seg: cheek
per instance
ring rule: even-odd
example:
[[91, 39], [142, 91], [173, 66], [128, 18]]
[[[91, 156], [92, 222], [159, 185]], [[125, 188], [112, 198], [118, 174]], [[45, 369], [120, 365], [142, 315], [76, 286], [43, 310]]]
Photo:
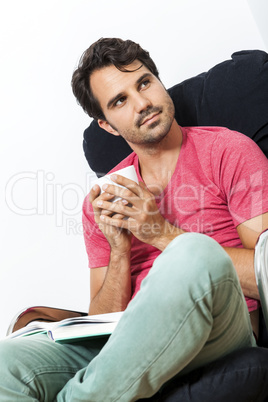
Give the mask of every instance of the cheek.
[[157, 88], [152, 94], [154, 100], [156, 104], [164, 103], [166, 104], [172, 102], [172, 101], [169, 95], [166, 90], [162, 87], [161, 88]]
[[124, 111], [122, 107], [122, 110], [118, 111], [117, 113], [110, 117], [109, 125], [115, 130], [119, 132], [121, 132], [121, 131], [129, 128], [131, 124], [131, 117], [127, 110], [127, 107]]
[[175, 109], [174, 104], [168, 93], [166, 93], [165, 98], [165, 100], [164, 100], [167, 107], [167, 109], [168, 113], [174, 117], [175, 113]]

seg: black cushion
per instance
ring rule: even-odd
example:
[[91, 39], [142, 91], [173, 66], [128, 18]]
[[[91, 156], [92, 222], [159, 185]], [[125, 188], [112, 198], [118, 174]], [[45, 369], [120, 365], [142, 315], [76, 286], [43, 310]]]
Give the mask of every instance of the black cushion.
[[[242, 132], [254, 140], [268, 157], [268, 55], [265, 51], [254, 50], [237, 52], [232, 55], [232, 59], [222, 62], [208, 71], [174, 86], [168, 90], [174, 102], [176, 112], [175, 116], [178, 123], [182, 126], [224, 126]], [[130, 153], [131, 149], [121, 137], [116, 137], [99, 128], [98, 123], [94, 120], [84, 133], [83, 147], [86, 158], [91, 168], [99, 176], [106, 173]]]
[[93, 120], [91, 124], [84, 132], [84, 136], [83, 145], [84, 153], [90, 167], [97, 175], [99, 177], [104, 175], [131, 153], [132, 151], [128, 144], [122, 137], [114, 136], [110, 134], [104, 130], [100, 128], [96, 120]]
[[236, 351], [200, 369], [195, 370], [189, 374], [181, 377], [175, 377], [169, 382], [156, 394], [152, 397], [143, 401], [176, 402], [180, 401], [187, 402], [263, 402], [268, 401], [268, 349], [256, 348], [244, 348], [246, 349]]

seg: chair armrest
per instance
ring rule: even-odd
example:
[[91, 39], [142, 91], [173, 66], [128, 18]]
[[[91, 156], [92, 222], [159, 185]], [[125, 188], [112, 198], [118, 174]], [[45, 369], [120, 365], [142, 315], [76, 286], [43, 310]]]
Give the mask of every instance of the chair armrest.
[[24, 309], [17, 314], [12, 320], [9, 326], [7, 331], [7, 335], [8, 335], [19, 329], [24, 327], [28, 324], [33, 321], [41, 321], [52, 322], [59, 321], [64, 319], [89, 315], [84, 312], [79, 312], [70, 310], [54, 308], [54, 307], [39, 306], [35, 306]]

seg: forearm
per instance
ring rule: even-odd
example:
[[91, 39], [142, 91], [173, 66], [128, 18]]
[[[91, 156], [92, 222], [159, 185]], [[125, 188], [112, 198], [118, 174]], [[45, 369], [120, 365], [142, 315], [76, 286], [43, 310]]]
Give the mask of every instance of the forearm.
[[152, 245], [162, 251], [167, 247], [170, 242], [178, 236], [184, 233], [185, 233], [185, 231], [178, 227], [174, 226], [167, 221], [165, 221], [163, 227], [163, 229], [159, 236], [156, 236], [153, 242], [152, 241]]
[[255, 277], [254, 268], [254, 249], [236, 248], [232, 248], [224, 247], [225, 250], [231, 258], [238, 275], [240, 282], [244, 295], [255, 299], [259, 299], [259, 295]]
[[131, 298], [131, 285], [130, 262], [130, 252], [119, 254], [115, 251], [111, 251], [110, 260], [106, 275], [102, 286], [96, 296], [91, 300], [89, 310], [89, 315], [121, 311], [124, 311]]

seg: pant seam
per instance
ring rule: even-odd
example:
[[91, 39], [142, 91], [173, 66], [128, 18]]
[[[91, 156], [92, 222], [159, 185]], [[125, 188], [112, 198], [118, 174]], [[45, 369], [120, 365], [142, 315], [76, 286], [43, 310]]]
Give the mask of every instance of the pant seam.
[[54, 373], [58, 373], [62, 372], [66, 373], [70, 373], [75, 375], [77, 371], [81, 369], [81, 367], [73, 368], [67, 367], [63, 367], [65, 366], [55, 368], [54, 366], [46, 366], [45, 368], [43, 367], [38, 370], [38, 369], [34, 372], [32, 371], [28, 373], [21, 379], [24, 384], [27, 385], [31, 382], [37, 377], [44, 374], [49, 374], [53, 375]]
[[178, 334], [180, 332], [186, 321], [192, 313], [196, 308], [196, 305], [206, 296], [211, 293], [212, 293], [213, 288], [214, 288], [220, 284], [225, 284], [223, 283], [231, 282], [235, 287], [235, 288], [239, 294], [240, 292], [239, 288], [236, 284], [233, 279], [228, 278], [228, 279], [221, 280], [217, 282], [208, 290], [201, 296], [197, 299], [196, 298], [195, 303], [193, 307], [188, 313], [185, 317], [183, 321], [168, 343], [165, 346], [158, 354], [152, 362], [148, 365], [144, 369], [132, 382], [119, 396], [112, 400], [112, 402], [117, 402], [125, 393], [129, 391], [129, 390], [144, 374], [159, 358], [161, 356], [174, 340], [174, 339]]

